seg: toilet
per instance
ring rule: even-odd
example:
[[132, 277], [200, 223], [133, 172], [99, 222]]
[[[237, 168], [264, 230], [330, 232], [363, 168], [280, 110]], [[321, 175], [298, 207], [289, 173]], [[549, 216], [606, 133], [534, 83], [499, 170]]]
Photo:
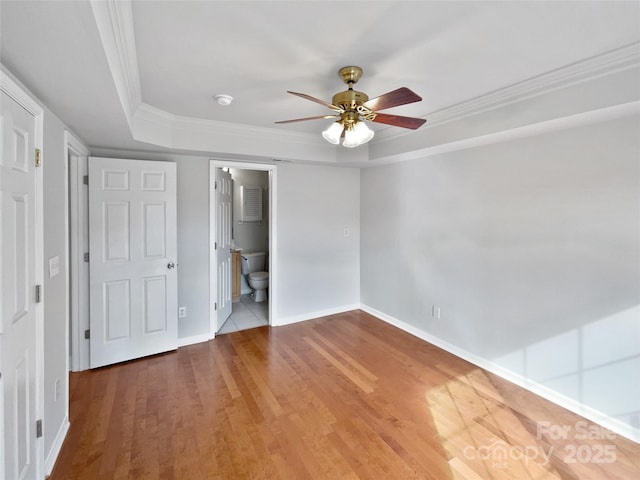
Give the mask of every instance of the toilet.
[[267, 289], [269, 285], [269, 273], [265, 271], [265, 262], [266, 252], [241, 253], [241, 255], [241, 268], [242, 274], [246, 276], [247, 281], [249, 285], [253, 290], [251, 296], [255, 302], [262, 302], [267, 300]]

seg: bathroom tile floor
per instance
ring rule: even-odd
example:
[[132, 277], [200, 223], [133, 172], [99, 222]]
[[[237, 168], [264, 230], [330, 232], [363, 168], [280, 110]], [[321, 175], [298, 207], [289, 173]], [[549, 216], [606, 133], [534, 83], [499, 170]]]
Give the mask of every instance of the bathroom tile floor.
[[269, 325], [268, 317], [269, 313], [268, 308], [268, 301], [258, 303], [254, 302], [250, 295], [241, 295], [239, 302], [233, 303], [232, 308], [232, 313], [216, 334], [224, 334]]

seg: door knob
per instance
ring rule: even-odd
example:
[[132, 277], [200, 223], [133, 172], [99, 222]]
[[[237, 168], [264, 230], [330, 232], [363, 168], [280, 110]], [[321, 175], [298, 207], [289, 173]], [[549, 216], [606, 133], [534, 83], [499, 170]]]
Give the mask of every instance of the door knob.
[[174, 262], [169, 262], [167, 266], [168, 269], [172, 269], [176, 267], [175, 266]]

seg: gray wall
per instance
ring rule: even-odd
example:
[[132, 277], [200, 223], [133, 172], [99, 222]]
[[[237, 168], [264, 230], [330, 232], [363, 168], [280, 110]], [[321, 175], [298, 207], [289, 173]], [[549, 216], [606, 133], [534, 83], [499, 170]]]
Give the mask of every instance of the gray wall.
[[[67, 412], [68, 384], [67, 361], [67, 294], [65, 279], [65, 267], [67, 259], [67, 253], [65, 249], [65, 199], [67, 192], [65, 187], [66, 161], [64, 154], [64, 126], [60, 120], [45, 108], [43, 153], [44, 253], [44, 379], [44, 421], [45, 459], [49, 453], [56, 437], [65, 420]], [[60, 273], [53, 278], [49, 278], [48, 259], [55, 256], [59, 256]], [[60, 394], [56, 401], [54, 394], [55, 381], [59, 381]]]
[[[366, 305], [537, 384], [635, 428], [640, 428], [640, 272], [640, 119], [636, 116], [365, 170], [362, 171], [361, 200], [361, 301]], [[433, 304], [442, 308], [439, 321], [430, 315]]]
[[177, 208], [178, 248], [178, 305], [187, 307], [187, 317], [179, 319], [178, 336], [182, 338], [209, 333], [209, 327], [209, 199], [209, 159], [205, 157], [173, 156], [172, 158], [177, 164]]
[[[278, 320], [284, 323], [309, 318], [330, 311], [359, 305], [359, 270], [360, 170], [351, 168], [327, 167], [285, 164], [278, 166], [277, 225], [278, 264], [277, 307]], [[349, 228], [350, 236], [344, 237], [344, 228]]]

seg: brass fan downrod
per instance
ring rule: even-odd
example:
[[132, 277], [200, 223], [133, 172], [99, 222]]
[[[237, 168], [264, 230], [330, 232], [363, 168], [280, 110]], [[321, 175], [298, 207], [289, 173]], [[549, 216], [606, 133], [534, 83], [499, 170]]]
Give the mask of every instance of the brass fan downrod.
[[369, 100], [369, 98], [365, 93], [353, 90], [353, 85], [362, 77], [363, 71], [360, 67], [354, 66], [342, 67], [337, 73], [348, 86], [348, 90], [335, 94], [332, 99], [332, 104], [346, 111], [354, 111], [365, 102]]

